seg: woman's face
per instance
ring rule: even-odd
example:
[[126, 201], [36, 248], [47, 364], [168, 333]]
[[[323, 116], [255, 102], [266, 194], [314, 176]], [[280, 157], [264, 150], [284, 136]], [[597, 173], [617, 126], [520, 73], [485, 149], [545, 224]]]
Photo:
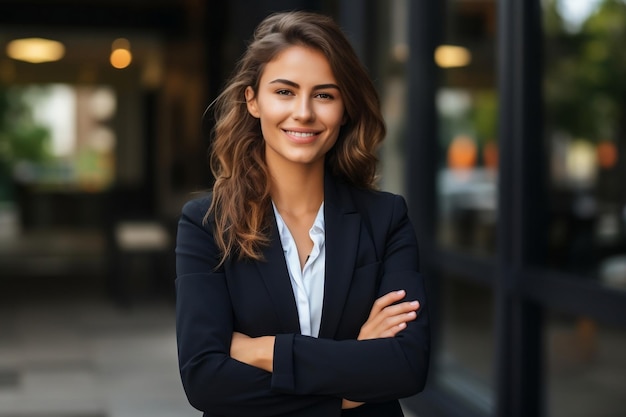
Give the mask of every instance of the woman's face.
[[260, 119], [262, 133], [266, 146], [266, 161], [270, 167], [280, 164], [323, 164], [325, 154], [330, 150], [337, 140], [341, 126], [345, 120], [345, 109], [341, 93], [336, 79], [325, 56], [317, 50], [301, 46], [291, 46], [283, 51], [273, 60], [267, 63], [259, 81], [258, 91], [256, 95], [251, 87], [246, 88], [246, 99], [249, 113], [254, 117]]

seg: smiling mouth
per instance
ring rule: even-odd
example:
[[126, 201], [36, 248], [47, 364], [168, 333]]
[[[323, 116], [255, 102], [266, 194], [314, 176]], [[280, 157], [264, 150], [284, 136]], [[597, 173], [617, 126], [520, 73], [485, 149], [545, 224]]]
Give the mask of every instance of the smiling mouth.
[[292, 136], [302, 138], [306, 138], [314, 136], [318, 134], [317, 132], [300, 132], [285, 130], [285, 133]]

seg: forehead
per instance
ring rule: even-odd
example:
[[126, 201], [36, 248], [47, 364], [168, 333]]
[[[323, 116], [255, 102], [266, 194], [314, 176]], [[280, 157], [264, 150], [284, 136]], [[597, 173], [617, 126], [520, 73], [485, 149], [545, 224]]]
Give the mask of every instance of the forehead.
[[320, 51], [313, 48], [302, 46], [290, 46], [281, 52], [273, 59], [266, 64], [260, 79], [260, 84], [265, 84], [271, 82], [276, 79], [283, 79], [295, 82], [302, 85], [311, 84], [318, 84], [337, 83], [329, 62], [325, 55]]

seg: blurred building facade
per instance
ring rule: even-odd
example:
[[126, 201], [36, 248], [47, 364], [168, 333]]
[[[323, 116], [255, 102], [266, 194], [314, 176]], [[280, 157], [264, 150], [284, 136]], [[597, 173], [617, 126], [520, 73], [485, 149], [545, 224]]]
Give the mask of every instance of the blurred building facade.
[[[202, 113], [220, 90], [256, 24], [269, 12], [290, 9], [318, 10], [334, 16], [344, 28], [378, 85], [389, 134], [381, 153], [381, 188], [406, 195], [419, 239], [423, 272], [427, 278], [433, 322], [433, 355], [427, 391], [404, 402], [407, 409], [422, 416], [624, 416], [626, 388], [626, 141], [626, 4], [625, 0], [333, 0], [205, 2], [201, 0], [0, 0], [0, 287], [40, 277], [91, 276], [115, 302], [126, 304], [148, 289], [168, 295], [172, 290], [172, 253], [176, 219], [183, 202], [212, 185], [206, 159], [211, 119]], [[61, 56], [39, 64], [18, 59], [14, 39], [41, 38], [61, 42]], [[137, 270], [150, 277], [141, 282]]]

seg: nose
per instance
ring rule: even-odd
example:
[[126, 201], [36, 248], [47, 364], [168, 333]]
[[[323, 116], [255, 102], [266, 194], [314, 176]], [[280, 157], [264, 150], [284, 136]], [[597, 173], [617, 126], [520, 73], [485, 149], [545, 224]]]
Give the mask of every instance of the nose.
[[314, 111], [312, 103], [310, 98], [305, 95], [301, 95], [297, 100], [294, 100], [293, 119], [301, 121], [312, 121], [314, 118]]

